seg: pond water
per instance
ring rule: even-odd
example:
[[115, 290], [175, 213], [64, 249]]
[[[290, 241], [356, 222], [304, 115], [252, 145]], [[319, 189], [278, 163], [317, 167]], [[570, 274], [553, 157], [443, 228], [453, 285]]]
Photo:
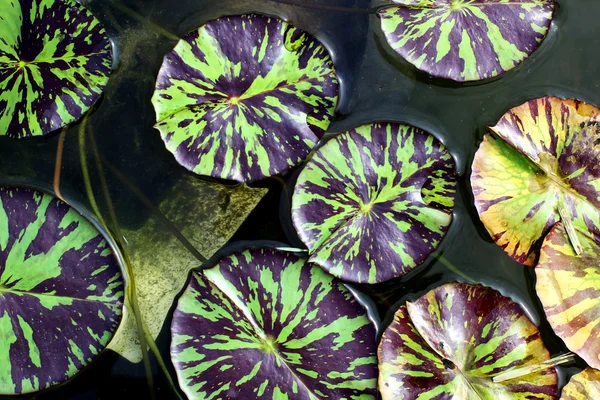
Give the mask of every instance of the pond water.
[[[480, 221], [474, 206], [469, 180], [471, 162], [487, 126], [495, 124], [504, 112], [528, 99], [548, 95], [576, 98], [600, 105], [600, 77], [598, 65], [600, 1], [594, 0], [560, 0], [551, 32], [538, 51], [522, 65], [499, 78], [475, 84], [457, 84], [429, 77], [401, 59], [386, 44], [370, 1], [361, 0], [85, 0], [86, 4], [106, 27], [114, 44], [115, 70], [103, 97], [85, 125], [74, 123], [65, 134], [61, 189], [64, 197], [91, 211], [82, 174], [78, 135], [84, 127], [94, 140], [101, 158], [124, 176], [125, 180], [107, 172], [106, 178], [120, 226], [129, 231], [140, 229], [152, 215], [148, 203], [157, 206], [176, 183], [191, 175], [177, 164], [153, 128], [154, 112], [150, 102], [155, 78], [164, 56], [181, 36], [209, 20], [224, 15], [259, 12], [282, 17], [317, 36], [332, 52], [342, 86], [341, 104], [329, 132], [336, 132], [374, 121], [407, 122], [431, 132], [449, 148], [456, 160], [459, 172], [459, 190], [452, 226], [437, 252], [422, 266], [403, 278], [372, 286], [360, 285], [354, 286], [383, 328], [387, 325], [398, 305], [444, 283], [457, 280], [479, 282], [497, 289], [521, 304], [540, 329], [547, 347], [554, 356], [569, 351], [550, 329], [534, 291], [535, 277], [533, 270], [515, 263], [492, 241]], [[149, 398], [143, 364], [133, 364], [111, 352], [106, 352], [92, 365], [68, 384], [38, 395], [37, 399], [84, 399]], [[59, 133], [55, 132], [47, 138], [16, 141], [0, 136], [0, 178], [4, 184], [25, 184], [52, 190]], [[294, 234], [289, 215], [290, 190], [297, 175], [292, 171], [284, 180], [270, 179], [256, 185], [270, 190], [231, 240], [270, 240], [301, 246]], [[159, 399], [174, 398], [164, 378], [154, 364], [155, 388]], [[561, 382], [586, 365], [578, 360], [560, 368]], [[159, 347], [168, 361], [169, 318], [158, 340]], [[90, 168], [90, 183], [99, 197], [101, 183], [96, 168]], [[145, 195], [146, 204], [131, 190], [132, 184]], [[93, 154], [87, 148], [89, 164], [94, 164]], [[99, 208], [106, 211], [106, 203], [99, 201]]]

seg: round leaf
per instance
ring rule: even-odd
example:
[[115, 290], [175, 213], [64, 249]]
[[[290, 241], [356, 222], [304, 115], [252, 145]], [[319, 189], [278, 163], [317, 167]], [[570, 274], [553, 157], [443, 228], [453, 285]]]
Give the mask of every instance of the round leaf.
[[561, 208], [576, 230], [588, 233], [600, 226], [600, 150], [596, 123], [599, 110], [594, 106], [573, 100], [563, 100], [552, 96], [529, 101], [507, 112], [482, 142], [473, 162], [471, 182], [475, 199], [475, 205], [482, 221], [494, 240], [516, 261], [529, 266], [536, 264], [543, 239], [558, 220], [562, 219], [559, 215]]
[[217, 265], [203, 274], [194, 272], [189, 285], [180, 299], [173, 318], [171, 354], [181, 386], [190, 399], [234, 399], [316, 399], [320, 398], [343, 399], [375, 399], [377, 370], [375, 354], [375, 330], [364, 310], [342, 283], [293, 254], [269, 249], [243, 251], [222, 259]]
[[547, 34], [551, 22], [554, 6], [554, 0], [394, 0], [394, 5], [379, 12], [382, 29], [388, 42], [394, 50], [417, 68], [434, 76], [460, 81], [471, 81], [494, 77], [517, 66], [535, 51]]
[[254, 181], [284, 172], [306, 158], [328, 127], [337, 103], [338, 83], [330, 55], [320, 43], [308, 34], [279, 19], [260, 15], [243, 15], [217, 19], [206, 24], [182, 39], [165, 58], [158, 77], [152, 101], [156, 111], [158, 128], [167, 148], [184, 167], [198, 174], [239, 181]]
[[385, 330], [379, 346], [379, 385], [383, 400], [400, 399], [438, 399], [475, 400], [510, 399], [554, 399], [558, 396], [557, 377], [555, 370], [547, 370], [500, 383], [493, 383], [493, 377], [502, 373], [549, 359], [549, 353], [545, 348], [538, 330], [517, 304], [492, 289], [478, 285], [452, 283], [436, 288], [414, 302], [409, 302], [398, 310], [391, 325]]
[[1, 0], [0, 35], [0, 134], [18, 138], [44, 135], [79, 119], [95, 102], [100, 96], [110, 75], [112, 59], [111, 45], [104, 29], [92, 14], [73, 0]]
[[378, 123], [359, 127], [336, 137], [319, 149], [300, 174], [294, 191], [292, 209], [293, 222], [300, 237], [311, 252], [310, 261], [321, 266], [332, 274], [347, 281], [374, 283], [401, 276], [422, 263], [441, 241], [451, 221], [456, 185], [455, 162], [444, 146], [431, 135], [420, 129], [407, 125], [392, 123]]
[[600, 371], [590, 368], [586, 368], [586, 369], [572, 377], [567, 385], [563, 389], [561, 396], [561, 400], [581, 400], [600, 399]]
[[591, 366], [595, 368], [600, 368], [600, 233], [597, 233], [595, 240], [590, 237], [579, 235], [579, 239], [584, 252], [578, 257], [575, 253], [565, 229], [562, 224], [558, 224], [548, 235], [542, 247], [539, 263], [535, 269], [537, 278], [536, 291], [543, 305], [548, 321], [558, 336], [563, 339], [568, 348], [580, 356]]
[[0, 394], [20, 394], [33, 392], [64, 382], [83, 368], [106, 347], [121, 319], [124, 282], [115, 256], [104, 238], [88, 221], [66, 204], [56, 198], [33, 190], [2, 187], [0, 191]]

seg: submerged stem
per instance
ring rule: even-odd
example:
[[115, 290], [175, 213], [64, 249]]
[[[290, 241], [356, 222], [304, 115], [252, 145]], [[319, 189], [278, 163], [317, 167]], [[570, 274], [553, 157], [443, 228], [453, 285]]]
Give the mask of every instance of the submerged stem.
[[80, 161], [85, 188], [87, 196], [93, 211], [96, 216], [103, 227], [108, 230], [107, 225], [103, 218], [95, 198], [90, 178], [86, 155], [86, 137], [85, 139], [88, 117], [88, 113], [86, 113], [83, 118], [78, 130], [79, 142], [79, 147]]
[[157, 218], [180, 242], [199, 262], [206, 263], [207, 259], [203, 256], [173, 223], [164, 215], [160, 209], [153, 204], [129, 179], [102, 157], [100, 156], [99, 158], [103, 165], [112, 173], [124, 184], [125, 184], [132, 193], [147, 207], [148, 207]]
[[531, 374], [545, 370], [572, 361], [575, 356], [575, 354], [571, 352], [567, 353], [539, 363], [527, 366], [500, 374], [494, 377], [493, 380], [494, 383], [500, 383], [505, 381], [522, 377]]
[[54, 177], [53, 182], [53, 187], [55, 194], [58, 198], [64, 202], [66, 202], [62, 196], [60, 189], [60, 184], [62, 165], [63, 154], [64, 142], [67, 128], [66, 127], [62, 129], [59, 137], [58, 142], [56, 154], [55, 165]]
[[[129, 279], [128, 293], [136, 323], [136, 326], [140, 340], [140, 344], [146, 372], [150, 388], [153, 389], [152, 373], [148, 353], [148, 348], [150, 348], [173, 391], [180, 400], [183, 400], [168, 370], [160, 352], [156, 344], [143, 319], [141, 310], [137, 299], [135, 279], [131, 260], [127, 251], [123, 236], [120, 230], [118, 219], [112, 201], [103, 167], [103, 161], [99, 154], [94, 137], [91, 137], [92, 148], [102, 187], [109, 213], [125, 262]], [[152, 399], [156, 398], [154, 391], [150, 390]]]
[[[88, 118], [88, 114], [86, 112], [79, 128], [79, 149], [83, 178], [88, 199], [96, 216], [106, 231], [110, 231], [100, 211], [94, 195], [90, 177], [86, 154], [86, 130]], [[126, 299], [130, 300], [132, 304], [132, 311], [139, 327], [139, 321], [141, 317], [135, 293], [135, 278], [131, 267], [131, 263], [123, 242], [123, 238], [120, 234], [118, 226], [115, 224], [117, 243], [123, 255], [126, 270], [129, 279], [126, 291]], [[143, 331], [139, 330], [140, 341], [142, 348], [142, 352], [146, 376], [150, 392], [151, 398], [155, 400], [153, 377], [151, 367], [147, 353], [147, 347], [145, 337], [142, 333]], [[112, 207], [112, 203], [108, 197], [107, 202], [110, 211]], [[110, 217], [116, 216], [113, 209]]]
[[120, 230], [118, 219], [115, 211], [113, 205], [105, 175], [100, 162], [96, 144], [93, 135], [89, 135], [95, 160], [106, 204], [117, 241], [119, 247], [123, 256], [128, 277], [129, 280], [126, 293], [131, 305], [133, 314], [136, 322], [136, 326], [138, 333], [146, 376], [150, 390], [150, 395], [152, 399], [156, 399], [151, 366], [148, 354], [148, 343], [154, 339], [146, 337], [143, 327], [143, 320], [137, 299], [137, 294], [134, 274], [131, 261], [124, 241], [124, 238]]
[[[177, 387], [170, 374], [166, 365], [154, 340], [150, 340], [147, 344], [154, 355], [169, 384], [173, 390], [179, 400], [184, 400], [180, 395], [177, 389]], [[143, 323], [143, 332], [146, 337], [152, 338], [152, 335], [148, 329], [145, 323]]]
[[455, 266], [447, 259], [442, 255], [438, 253], [434, 257], [439, 261], [448, 269], [456, 274], [462, 278], [466, 281], [471, 283], [476, 282], [460, 270]]
[[562, 221], [565, 227], [567, 234], [577, 256], [583, 254], [583, 249], [578, 237], [575, 229], [573, 225], [571, 216], [569, 212], [563, 204], [559, 204], [558, 209], [559, 214]]

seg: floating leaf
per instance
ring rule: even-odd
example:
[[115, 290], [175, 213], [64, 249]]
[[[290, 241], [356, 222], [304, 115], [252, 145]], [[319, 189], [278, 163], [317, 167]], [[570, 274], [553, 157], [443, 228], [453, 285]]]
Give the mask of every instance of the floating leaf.
[[337, 103], [338, 83], [330, 55], [322, 45], [308, 34], [276, 18], [259, 15], [245, 15], [221, 18], [210, 22], [189, 34], [166, 56], [158, 76], [155, 93], [152, 99], [157, 115], [157, 126], [167, 147], [181, 165], [198, 174], [239, 181], [254, 181], [283, 172], [305, 159], [327, 129]]
[[530, 101], [507, 112], [492, 130], [493, 134], [487, 134], [475, 156], [471, 181], [475, 198], [475, 205], [482, 221], [494, 240], [516, 261], [529, 266], [536, 265], [544, 238], [556, 222], [560, 220], [559, 211], [562, 207], [569, 218], [575, 230], [586, 233], [600, 226], [600, 146], [594, 144], [598, 136], [596, 124], [599, 110], [594, 106], [573, 100], [564, 100], [554, 97], [546, 97]]
[[33, 190], [1, 187], [0, 192], [0, 394], [10, 395], [35, 392], [66, 381], [92, 361], [108, 344], [121, 319], [124, 284], [119, 266], [111, 249], [104, 238], [88, 221], [66, 204], [56, 198]]
[[375, 329], [367, 317], [366, 312], [342, 283], [296, 255], [271, 249], [245, 250], [224, 258], [213, 268], [202, 273], [194, 272], [190, 284], [180, 299], [173, 318], [171, 354], [181, 386], [190, 399], [204, 399], [208, 396], [215, 399], [235, 398], [244, 399], [375, 399], [377, 370], [375, 351]]
[[44, 135], [79, 119], [99, 98], [106, 84], [111, 71], [112, 56], [111, 45], [104, 29], [92, 14], [74, 0], [0, 0], [0, 119], [0, 134], [18, 138]]
[[293, 195], [292, 214], [294, 224], [302, 241], [306, 244], [311, 253], [310, 261], [321, 266], [334, 275], [346, 281], [375, 283], [403, 275], [422, 263], [441, 241], [452, 219], [456, 181], [455, 164], [453, 158], [441, 143], [423, 130], [406, 125], [393, 123], [379, 123], [359, 127], [337, 136], [319, 149], [299, 176]]
[[595, 368], [600, 368], [600, 234], [597, 230], [595, 241], [591, 236], [578, 235], [584, 251], [580, 257], [576, 255], [562, 224], [557, 224], [548, 235], [542, 247], [539, 263], [535, 269], [537, 278], [536, 291], [543, 305], [548, 321], [556, 333], [565, 343], [569, 349], [580, 356], [591, 366]]
[[493, 383], [493, 377], [503, 372], [542, 362], [550, 358], [538, 330], [518, 305], [495, 290], [478, 285], [451, 283], [435, 289], [413, 302], [409, 302], [398, 310], [391, 325], [385, 331], [379, 346], [379, 384], [383, 400], [394, 399], [443, 399], [471, 400], [520, 399], [554, 399], [558, 396], [557, 377], [555, 370], [546, 370], [501, 383]]
[[581, 400], [600, 399], [600, 371], [590, 368], [586, 368], [585, 370], [573, 376], [567, 385], [563, 389], [561, 396], [561, 400]]
[[[249, 188], [241, 185], [234, 188], [198, 180], [191, 176], [186, 176], [177, 183], [159, 206], [161, 212], [202, 255], [209, 258], [230, 239], [268, 190]], [[141, 229], [134, 231], [123, 231], [128, 241], [131, 259], [136, 280], [137, 299], [145, 323], [153, 337], [157, 338], [175, 298], [185, 285], [190, 271], [200, 265], [200, 261], [189, 252], [160, 221], [152, 217]], [[127, 313], [122, 324], [109, 347], [134, 363], [142, 361], [142, 354], [135, 319], [131, 313]]]
[[535, 51], [546, 36], [551, 22], [554, 6], [554, 0], [393, 0], [394, 5], [380, 11], [381, 26], [388, 42], [395, 51], [416, 67], [434, 76], [460, 81], [471, 81], [494, 77], [517, 66]]

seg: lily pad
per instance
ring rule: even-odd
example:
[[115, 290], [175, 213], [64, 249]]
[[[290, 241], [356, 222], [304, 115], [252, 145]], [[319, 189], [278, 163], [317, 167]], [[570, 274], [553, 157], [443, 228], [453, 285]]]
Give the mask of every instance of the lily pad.
[[535, 270], [537, 278], [536, 291], [543, 305], [548, 321], [556, 333], [565, 343], [569, 349], [580, 356], [591, 366], [595, 368], [600, 368], [600, 230], [596, 232], [595, 238], [579, 234], [579, 238], [583, 251], [581, 255], [576, 255], [563, 225], [559, 223], [548, 235], [543, 245], [539, 262]]
[[342, 399], [375, 399], [377, 383], [377, 364], [375, 354], [375, 329], [367, 317], [365, 310], [342, 283], [296, 255], [271, 249], [256, 249], [243, 251], [221, 259], [217, 266], [202, 273], [194, 272], [190, 283], [179, 301], [173, 317], [171, 354], [181, 387], [190, 399], [205, 399], [208, 395], [215, 399], [317, 399], [321, 398]]
[[28, 189], [0, 187], [0, 394], [9, 395], [35, 392], [66, 381], [90, 363], [108, 344], [121, 319], [124, 284], [118, 262], [106, 240], [87, 220], [66, 204], [52, 196]]
[[300, 238], [310, 250], [310, 262], [317, 264], [332, 274], [346, 281], [366, 283], [380, 282], [403, 275], [422, 263], [439, 244], [451, 223], [456, 185], [455, 162], [444, 146], [430, 134], [412, 126], [394, 123], [377, 123], [356, 128], [335, 137], [318, 150], [298, 177], [292, 200], [292, 219]]
[[152, 100], [157, 116], [156, 128], [160, 131], [167, 148], [184, 167], [198, 174], [245, 182], [254, 181], [281, 173], [304, 160], [328, 128], [337, 103], [338, 83], [331, 57], [325, 47], [308, 34], [277, 18], [254, 14], [221, 18], [210, 22], [183, 38], [165, 58], [157, 79], [156, 88]]
[[586, 368], [586, 369], [572, 377], [567, 385], [563, 389], [561, 396], [561, 400], [587, 400], [600, 398], [600, 371], [590, 368]]
[[483, 223], [496, 243], [516, 261], [529, 266], [535, 266], [544, 238], [563, 214], [565, 221], [570, 222], [576, 231], [586, 234], [600, 227], [600, 147], [597, 143], [598, 136], [597, 125], [599, 110], [594, 106], [574, 100], [564, 100], [554, 97], [546, 97], [529, 101], [507, 112], [495, 127], [491, 128], [492, 134], [485, 135], [473, 163], [471, 181], [477, 210]]
[[550, 26], [555, 5], [553, 0], [394, 0], [392, 5], [383, 9], [379, 13], [382, 29], [389, 44], [400, 55], [419, 69], [437, 77], [446, 78], [458, 81], [472, 81], [495, 77], [519, 65], [535, 51], [546, 36]]
[[379, 346], [379, 385], [383, 400], [400, 399], [408, 400], [415, 399], [493, 400], [500, 399], [553, 399], [558, 398], [557, 375], [553, 368], [500, 383], [493, 383], [493, 377], [501, 373], [548, 360], [550, 355], [545, 348], [538, 330], [518, 305], [495, 290], [479, 285], [451, 283], [435, 289], [413, 302], [409, 302], [398, 310], [391, 325], [385, 330]]
[[104, 29], [90, 12], [73, 0], [1, 0], [0, 31], [0, 134], [18, 138], [44, 135], [79, 119], [99, 98], [107, 82], [111, 71], [112, 53], [110, 41]]

